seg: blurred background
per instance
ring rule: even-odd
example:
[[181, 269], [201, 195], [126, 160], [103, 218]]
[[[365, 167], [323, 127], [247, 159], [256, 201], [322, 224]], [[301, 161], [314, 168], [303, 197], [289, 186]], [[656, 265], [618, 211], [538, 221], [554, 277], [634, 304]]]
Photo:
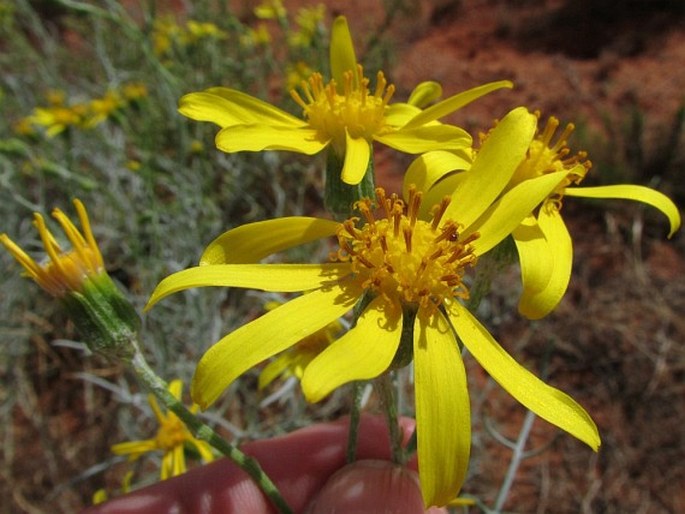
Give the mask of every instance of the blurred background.
[[[35, 256], [42, 247], [30, 220], [33, 210], [47, 214], [56, 206], [73, 216], [70, 198], [79, 197], [88, 207], [95, 234], [110, 271], [140, 311], [160, 278], [196, 263], [204, 247], [221, 232], [245, 222], [286, 215], [321, 214], [322, 160], [278, 152], [224, 155], [213, 147], [214, 126], [185, 119], [175, 111], [181, 95], [219, 85], [243, 90], [299, 114], [287, 91], [313, 71], [328, 72], [328, 29], [335, 14], [347, 14], [358, 56], [372, 76], [378, 68], [398, 87], [394, 99], [402, 102], [420, 80], [438, 80], [447, 96], [492, 80], [512, 79], [515, 90], [495, 92], [449, 117], [476, 136], [519, 104], [577, 125], [570, 148], [587, 151], [594, 166], [583, 185], [630, 182], [650, 186], [670, 196], [681, 207], [685, 202], [685, 25], [685, 3], [679, 0], [512, 0], [351, 0], [262, 2], [242, 0], [158, 1], [0, 0], [0, 229]], [[667, 222], [658, 212], [632, 202], [591, 202], [575, 198], [565, 201], [564, 214], [574, 239], [575, 259], [570, 289], [560, 307], [544, 321], [526, 322], [515, 312], [521, 281], [515, 263], [502, 269], [480, 310], [492, 333], [518, 360], [579, 401], [597, 421], [604, 443], [598, 455], [539, 419], [533, 423], [524, 460], [502, 511], [525, 513], [677, 513], [685, 511], [685, 320], [685, 239], [681, 232], [667, 242]], [[33, 513], [78, 512], [103, 487], [110, 496], [120, 494], [125, 475], [132, 470], [134, 488], [159, 479], [154, 455], [131, 464], [108, 450], [116, 442], [153, 437], [157, 427], [143, 391], [123, 366], [89, 354], [54, 301], [20, 275], [19, 266], [3, 251], [0, 264], [0, 511]], [[149, 360], [164, 378], [190, 380], [196, 360], [219, 336], [261, 313], [274, 295], [211, 288], [174, 295], [145, 315], [142, 337]], [[259, 392], [256, 369], [239, 380], [205, 418], [233, 442], [276, 435], [349, 412], [345, 390], [316, 406], [306, 405], [297, 388], [281, 381]], [[457, 512], [484, 512], [496, 502], [512, 453], [506, 441], [517, 439], [527, 412], [489, 379], [468, 357], [474, 415], [474, 437], [470, 475], [463, 490], [480, 504]], [[397, 192], [410, 158], [377, 148], [378, 183]], [[292, 251], [291, 259], [328, 255], [325, 248]]]

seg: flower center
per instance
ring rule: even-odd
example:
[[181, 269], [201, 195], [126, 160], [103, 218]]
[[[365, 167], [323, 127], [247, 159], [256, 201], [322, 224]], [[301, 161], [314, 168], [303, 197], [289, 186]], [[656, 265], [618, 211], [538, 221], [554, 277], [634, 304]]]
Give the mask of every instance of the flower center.
[[591, 163], [587, 158], [587, 153], [582, 151], [572, 155], [567, 143], [575, 128], [574, 124], [568, 123], [554, 144], [552, 140], [560, 124], [559, 120], [552, 116], [548, 120], [543, 131], [537, 135], [530, 145], [526, 159], [519, 165], [512, 180], [513, 185], [517, 184], [524, 180], [563, 170], [571, 170], [566, 178], [550, 195], [549, 199], [560, 206], [566, 187], [580, 184], [591, 167]]
[[325, 141], [331, 140], [335, 150], [340, 155], [344, 154], [346, 131], [353, 138], [364, 138], [370, 142], [375, 134], [382, 133], [386, 126], [385, 109], [395, 90], [394, 84], [388, 85], [383, 73], [379, 71], [377, 75], [376, 88], [372, 95], [369, 89], [369, 79], [363, 76], [363, 70], [360, 64], [356, 73], [349, 71], [345, 72], [343, 88], [340, 92], [334, 80], [324, 85], [322, 74], [314, 73], [307, 81], [303, 81], [301, 86], [304, 98], [295, 90], [291, 90], [291, 96], [303, 108], [305, 117], [312, 128], [316, 129], [320, 138]]
[[403, 304], [431, 310], [435, 309], [447, 298], [468, 298], [468, 290], [462, 281], [466, 267], [475, 264], [476, 260], [471, 244], [478, 236], [477, 232], [461, 240], [458, 232], [460, 225], [450, 220], [440, 221], [450, 201], [446, 198], [434, 208], [431, 222], [417, 219], [422, 195], [412, 186], [406, 206], [395, 194], [387, 198], [382, 188], [376, 190], [378, 205], [383, 216], [377, 219], [371, 210], [372, 202], [368, 199], [361, 200], [356, 206], [366, 221], [358, 228], [359, 218], [351, 218], [342, 223], [337, 235], [340, 249], [331, 257], [335, 260], [351, 262], [358, 279], [364, 288]]
[[165, 419], [158, 430], [155, 439], [159, 448], [167, 452], [180, 445], [183, 445], [185, 441], [189, 438], [189, 433], [181, 420], [174, 415], [170, 414]]

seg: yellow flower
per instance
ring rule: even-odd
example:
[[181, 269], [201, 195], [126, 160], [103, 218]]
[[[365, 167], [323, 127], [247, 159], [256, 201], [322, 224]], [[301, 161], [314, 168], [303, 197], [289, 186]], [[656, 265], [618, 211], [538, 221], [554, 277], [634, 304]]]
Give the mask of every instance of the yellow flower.
[[25, 252], [5, 234], [0, 234], [0, 241], [14, 258], [24, 267], [26, 274], [48, 293], [60, 300], [90, 349], [116, 358], [125, 359], [132, 357], [134, 349], [135, 333], [139, 325], [139, 318], [134, 308], [118, 289], [105, 270], [103, 259], [93, 235], [85, 207], [75, 198], [74, 202], [82, 228], [81, 233], [60, 209], [53, 210], [53, 215], [58, 221], [72, 246], [70, 251], [63, 250], [47, 227], [44, 218], [39, 213], [34, 213], [34, 222], [48, 257], [47, 261], [39, 264]]
[[288, 90], [290, 90], [308, 79], [314, 72], [304, 61], [297, 61], [296, 63], [287, 65], [286, 70], [286, 86]]
[[265, 46], [271, 42], [271, 35], [268, 29], [264, 23], [260, 23], [255, 29], [249, 28], [245, 34], [241, 35], [240, 40], [241, 44], [246, 47]]
[[325, 7], [322, 3], [312, 7], [304, 7], [299, 9], [296, 16], [296, 20], [299, 30], [288, 33], [288, 42], [290, 46], [308, 48], [311, 44], [315, 36], [320, 30], [320, 26], [323, 20], [325, 13]]
[[132, 82], [130, 83], [126, 83], [122, 88], [121, 93], [127, 101], [135, 101], [145, 97], [148, 95], [148, 91], [146, 85], [140, 82]]
[[[118, 455], [128, 455], [130, 460], [136, 460], [144, 454], [159, 451], [163, 452], [162, 463], [160, 473], [162, 480], [182, 474], [187, 470], [184, 451], [186, 445], [195, 449], [200, 455], [203, 462], [211, 462], [213, 458], [211, 447], [207, 442], [195, 439], [185, 425], [174, 413], [162, 411], [153, 395], [148, 395], [148, 401], [159, 424], [159, 428], [154, 438], [143, 440], [119, 443], [112, 446], [111, 451]], [[181, 399], [183, 385], [181, 380], [173, 380], [168, 387], [169, 391], [177, 400]], [[197, 412], [197, 406], [193, 406], [191, 412]]]
[[287, 15], [287, 12], [281, 0], [264, 0], [263, 2], [254, 8], [254, 13], [256, 17], [261, 19], [278, 20], [285, 19]]
[[[258, 387], [261, 391], [279, 377], [289, 378], [293, 376], [301, 380], [305, 369], [310, 362], [332, 343], [344, 328], [339, 320], [335, 320], [322, 329], [307, 336], [293, 346], [287, 349], [266, 365], [259, 375]], [[268, 312], [282, 305], [278, 302], [270, 302], [265, 306]]]
[[80, 105], [70, 107], [64, 106], [40, 107], [36, 107], [33, 112], [27, 119], [32, 125], [45, 128], [46, 133], [48, 137], [54, 137], [71, 127], [78, 126], [82, 124], [86, 106]]
[[[584, 151], [572, 156], [567, 142], [574, 129], [573, 124], [568, 124], [562, 133], [553, 141], [560, 122], [552, 116], [542, 131], [536, 134], [525, 157], [519, 165], [507, 188], [511, 188], [527, 180], [564, 170], [568, 172], [567, 177], [538, 205], [512, 234], [518, 251], [523, 285], [523, 293], [519, 303], [519, 312], [531, 319], [538, 319], [547, 315], [558, 305], [566, 291], [571, 275], [573, 252], [572, 240], [561, 214], [564, 196], [605, 199], [622, 199], [638, 201], [657, 208], [668, 218], [670, 225], [669, 238], [679, 229], [681, 221], [678, 209], [672, 201], [663, 194], [648, 187], [627, 184], [592, 187], [578, 187], [591, 167]], [[470, 170], [470, 156], [436, 152], [422, 156], [413, 163], [405, 178], [405, 185], [418, 182], [420, 190], [428, 190], [428, 198], [437, 198], [459, 187], [464, 175], [454, 170]]]
[[203, 38], [222, 39], [228, 35], [212, 22], [200, 22], [193, 20], [189, 20], [186, 25], [185, 39], [186, 43], [194, 43]]
[[[229, 384], [247, 370], [323, 328], [358, 305], [361, 311], [355, 325], [309, 363], [300, 382], [307, 400], [320, 401], [334, 389], [351, 381], [371, 379], [414, 359], [419, 472], [425, 505], [444, 505], [455, 497], [465, 478], [470, 448], [470, 417], [466, 378], [457, 339], [462, 342], [492, 377], [528, 408], [596, 449], [600, 443], [596, 427], [582, 407], [564, 393], [549, 386], [515, 362], [460, 302], [469, 295], [463, 276], [479, 257], [504, 239], [534, 207], [567, 176], [565, 170], [529, 180], [511, 189], [493, 204], [510, 179], [533, 137], [535, 118], [524, 109], [517, 109], [504, 118], [484, 145], [474, 165], [483, 172], [471, 174], [464, 186], [435, 206], [431, 220], [418, 220], [421, 198], [417, 192], [410, 193], [406, 205], [395, 196], [388, 197], [377, 189], [379, 213], [373, 213], [369, 199], [357, 203], [362, 218], [353, 217], [341, 223], [316, 218], [292, 217], [249, 224], [224, 233], [205, 250], [199, 266], [172, 275], [161, 282], [151, 296], [148, 308], [168, 295], [190, 287], [209, 286], [246, 287], [270, 291], [305, 293], [223, 337], [205, 353], [197, 366], [190, 393], [203, 408], [213, 403]], [[326, 264], [254, 264], [277, 251], [336, 234], [340, 248]]]
[[490, 83], [453, 96], [424, 110], [410, 103], [389, 104], [395, 88], [388, 84], [382, 72], [377, 73], [375, 88], [370, 89], [370, 80], [363, 75], [363, 70], [357, 63], [346, 19], [338, 16], [333, 25], [330, 53], [330, 61], [333, 79], [326, 84], [321, 74], [315, 73], [302, 85], [302, 92], [291, 91], [293, 98], [303, 108], [304, 119], [298, 118], [263, 101], [236, 90], [218, 87], [186, 95], [180, 99], [179, 112], [193, 120], [213, 122], [222, 128], [216, 137], [216, 147], [225, 152], [276, 150], [290, 151], [313, 155], [329, 147], [344, 161], [340, 178], [347, 184], [356, 185], [361, 181], [367, 169], [371, 155], [371, 142], [376, 141], [403, 152], [415, 154], [437, 149], [456, 150], [470, 146], [471, 138], [463, 129], [435, 121], [483, 95], [497, 89], [513, 86], [507, 81]]
[[85, 207], [79, 200], [73, 200], [83, 230], [82, 234], [60, 209], [55, 209], [52, 214], [60, 224], [72, 246], [72, 251], [63, 251], [47, 227], [44, 218], [38, 213], [34, 213], [34, 224], [37, 229], [50, 261], [40, 264], [28, 255], [5, 234], [0, 234], [0, 241], [19, 263], [24, 267], [26, 274], [51, 295], [60, 298], [73, 291], [83, 291], [85, 281], [104, 273], [105, 269], [103, 260], [98, 246], [93, 236]]
[[97, 98], [90, 101], [88, 105], [88, 112], [86, 117], [83, 121], [83, 126], [86, 128], [92, 128], [102, 123], [112, 116], [118, 109], [122, 108], [125, 104], [124, 100], [118, 92], [110, 90], [101, 98]]

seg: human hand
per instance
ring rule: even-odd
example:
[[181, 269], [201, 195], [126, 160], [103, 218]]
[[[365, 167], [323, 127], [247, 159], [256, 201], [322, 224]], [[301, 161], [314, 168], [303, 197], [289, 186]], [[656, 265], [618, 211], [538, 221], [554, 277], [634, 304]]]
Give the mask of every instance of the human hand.
[[[346, 466], [345, 457], [348, 433], [348, 419], [320, 424], [298, 430], [285, 436], [248, 443], [240, 447], [244, 452], [254, 457], [278, 487], [295, 513], [318, 514], [376, 513], [401, 514], [445, 513], [444, 509], [424, 509], [414, 460], [406, 468], [390, 463], [390, 446], [387, 427], [383, 418], [362, 416], [357, 451], [357, 462]], [[82, 514], [274, 514], [276, 510], [247, 475], [227, 459], [220, 459], [210, 464], [195, 468], [180, 476], [169, 479], [85, 510]], [[406, 442], [414, 427], [413, 420], [403, 419], [401, 423]]]

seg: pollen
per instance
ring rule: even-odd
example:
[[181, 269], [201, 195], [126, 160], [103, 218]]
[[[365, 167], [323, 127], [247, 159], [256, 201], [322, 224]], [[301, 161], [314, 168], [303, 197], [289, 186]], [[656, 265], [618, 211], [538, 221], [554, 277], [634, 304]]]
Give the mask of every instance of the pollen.
[[468, 298], [468, 290], [463, 281], [466, 268], [475, 264], [476, 260], [471, 243], [478, 238], [477, 232], [463, 239], [459, 232], [461, 226], [454, 221], [442, 219], [449, 203], [448, 196], [434, 208], [431, 221], [417, 219], [422, 195], [412, 186], [406, 203], [394, 194], [388, 197], [382, 187], [376, 190], [377, 209], [374, 213], [371, 199], [363, 199], [355, 205], [363, 219], [354, 217], [343, 222], [337, 234], [340, 248], [331, 258], [336, 261], [351, 262], [356, 278], [363, 288], [402, 304], [432, 311], [440, 306], [446, 298]]
[[344, 153], [346, 133], [355, 138], [363, 138], [371, 142], [374, 136], [383, 133], [386, 129], [385, 110], [395, 91], [394, 85], [388, 83], [383, 73], [379, 71], [376, 78], [376, 86], [373, 93], [370, 89], [370, 80], [363, 76], [363, 67], [359, 64], [356, 72], [348, 71], [344, 74], [344, 83], [340, 86], [333, 80], [326, 84], [321, 74], [317, 73], [312, 74], [309, 79], [301, 84], [302, 95], [295, 90], [291, 90], [291, 96], [302, 107], [305, 118], [311, 127], [318, 131], [319, 138], [323, 141], [331, 141], [338, 155]]

